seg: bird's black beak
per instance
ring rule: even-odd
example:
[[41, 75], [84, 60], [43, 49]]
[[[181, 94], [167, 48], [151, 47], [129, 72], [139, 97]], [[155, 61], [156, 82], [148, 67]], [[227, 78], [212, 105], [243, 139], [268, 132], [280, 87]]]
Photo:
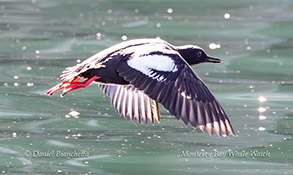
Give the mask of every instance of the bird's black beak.
[[222, 60], [217, 58], [209, 57], [208, 56], [207, 62], [220, 63], [222, 63]]

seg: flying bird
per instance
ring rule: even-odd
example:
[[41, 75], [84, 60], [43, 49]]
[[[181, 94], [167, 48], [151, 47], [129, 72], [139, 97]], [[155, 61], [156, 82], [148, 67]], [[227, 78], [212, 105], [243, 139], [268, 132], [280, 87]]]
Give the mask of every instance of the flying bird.
[[46, 94], [51, 95], [58, 91], [63, 89], [62, 96], [71, 91], [78, 89], [87, 87], [90, 83], [95, 82], [106, 95], [110, 97], [112, 104], [117, 112], [125, 117], [128, 115], [131, 121], [137, 120], [140, 123], [142, 119], [146, 124], [149, 120], [153, 125], [155, 122], [160, 123], [160, 115], [158, 103], [160, 103], [173, 115], [179, 120], [181, 119], [186, 125], [190, 123], [194, 128], [199, 127], [204, 133], [206, 129], [211, 136], [214, 130], [219, 137], [223, 133], [228, 136], [228, 132], [235, 136], [232, 126], [224, 110], [205, 84], [196, 74], [190, 66], [206, 62], [221, 63], [221, 60], [207, 55], [203, 49], [195, 45], [174, 46], [167, 42], [161, 39], [136, 39], [123, 42], [106, 49], [90, 57], [79, 64], [65, 69], [60, 76], [63, 82], [51, 88]]

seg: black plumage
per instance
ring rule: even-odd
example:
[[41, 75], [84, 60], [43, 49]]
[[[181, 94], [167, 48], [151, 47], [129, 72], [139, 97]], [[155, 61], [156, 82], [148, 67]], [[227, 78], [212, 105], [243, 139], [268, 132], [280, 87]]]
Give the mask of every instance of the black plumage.
[[[233, 136], [234, 133], [228, 117], [219, 103], [209, 90], [205, 84], [195, 73], [190, 66], [191, 65], [207, 62], [221, 62], [220, 60], [209, 56], [200, 48], [193, 45], [189, 45], [177, 47], [172, 45], [161, 39], [140, 39], [136, 40], [132, 40], [116, 45], [94, 55], [83, 62], [75, 66], [66, 69], [61, 76], [66, 81], [58, 85], [47, 92], [50, 95], [59, 90], [64, 88], [64, 94], [70, 91], [87, 86], [92, 81], [97, 82], [102, 90], [106, 94], [111, 98], [111, 102], [118, 113], [125, 117], [129, 116], [132, 121], [135, 119], [139, 122], [143, 120], [147, 123], [148, 119], [153, 125], [155, 121], [160, 122], [160, 115], [157, 102], [162, 104], [168, 111], [178, 119], [181, 119], [186, 124], [190, 123], [193, 127], [198, 127], [204, 132], [206, 128], [211, 135], [214, 129], [219, 136], [223, 133], [228, 136], [228, 130]], [[86, 82], [78, 82], [79, 79], [86, 79]]]

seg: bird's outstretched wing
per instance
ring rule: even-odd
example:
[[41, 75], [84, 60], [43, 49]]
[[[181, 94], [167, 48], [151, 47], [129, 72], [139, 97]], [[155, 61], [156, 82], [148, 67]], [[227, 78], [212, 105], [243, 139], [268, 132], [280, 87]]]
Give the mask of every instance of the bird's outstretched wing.
[[220, 137], [221, 131], [226, 135], [228, 135], [228, 131], [233, 135], [235, 135], [229, 120], [226, 114], [220, 104], [212, 94], [204, 83], [195, 73], [189, 65], [184, 61], [179, 53], [175, 51], [166, 50], [166, 51], [157, 51], [152, 52], [148, 50], [146, 54], [134, 55], [128, 55], [119, 65], [117, 71], [125, 80], [130, 82], [135, 87], [151, 98], [162, 104], [172, 115], [175, 115], [178, 120], [182, 119], [185, 124], [189, 123], [193, 126], [198, 127], [205, 132], [206, 128], [212, 136], [213, 128]]
[[148, 119], [152, 124], [154, 124], [156, 120], [159, 124], [160, 120], [160, 115], [159, 108], [157, 102], [150, 98], [141, 91], [136, 88], [132, 85], [119, 85], [103, 84], [99, 83], [98, 85], [106, 95], [110, 97], [111, 101], [111, 103], [119, 114], [125, 116], [123, 117], [129, 116], [131, 121], [135, 121], [133, 120], [135, 119], [140, 123], [142, 119], [147, 124]]

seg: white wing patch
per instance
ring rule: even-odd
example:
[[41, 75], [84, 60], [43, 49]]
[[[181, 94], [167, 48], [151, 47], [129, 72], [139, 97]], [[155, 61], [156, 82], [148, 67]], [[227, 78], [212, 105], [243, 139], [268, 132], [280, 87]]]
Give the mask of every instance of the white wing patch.
[[132, 58], [132, 59], [127, 60], [127, 64], [132, 68], [143, 73], [144, 74], [153, 79], [155, 79], [162, 82], [163, 81], [165, 81], [165, 77], [153, 71], [154, 70], [168, 72], [175, 72], [178, 70], [177, 67], [172, 58], [166, 55], [162, 55], [155, 54], [151, 55], [146, 55]]

